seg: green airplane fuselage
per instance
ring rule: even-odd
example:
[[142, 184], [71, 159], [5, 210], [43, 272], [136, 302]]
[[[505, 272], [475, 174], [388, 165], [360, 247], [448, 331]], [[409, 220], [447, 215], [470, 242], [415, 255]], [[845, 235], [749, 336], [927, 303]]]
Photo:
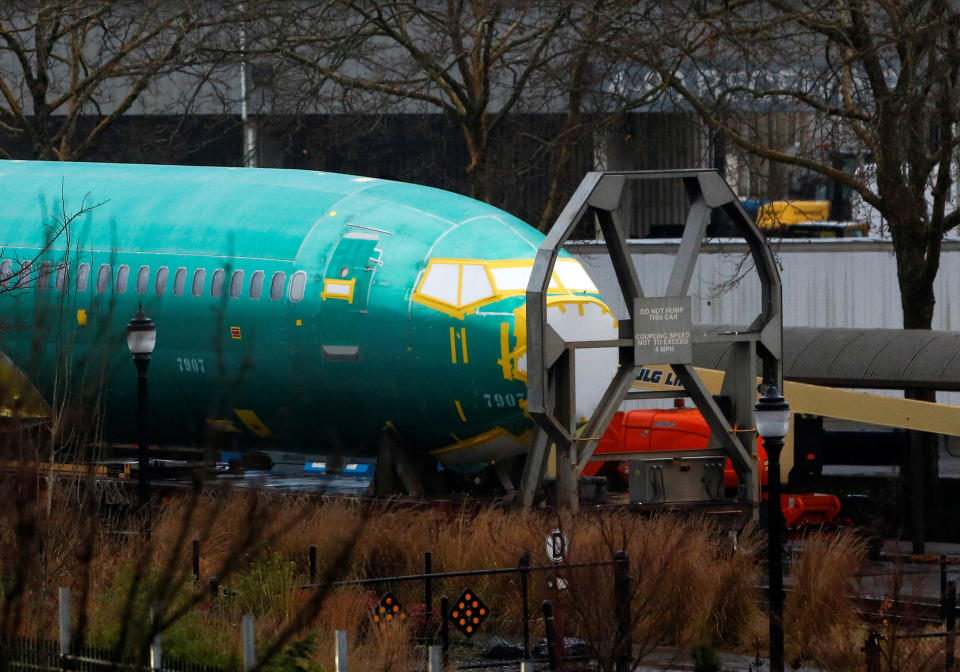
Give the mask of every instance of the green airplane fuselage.
[[[522, 448], [532, 424], [524, 412], [525, 374], [518, 365], [523, 353], [523, 281], [543, 236], [523, 222], [489, 205], [440, 190], [390, 181], [305, 171], [106, 164], [0, 161], [0, 320], [0, 348], [50, 403], [68, 391], [74, 400], [91, 391], [103, 391], [106, 437], [125, 442], [135, 438], [135, 374], [124, 339], [124, 328], [139, 306], [156, 323], [157, 339], [150, 366], [150, 437], [152, 443], [191, 444], [217, 432], [314, 453], [375, 454], [380, 430], [390, 423], [415, 448], [441, 456], [487, 459]], [[556, 289], [572, 301], [597, 301], [587, 286]]]

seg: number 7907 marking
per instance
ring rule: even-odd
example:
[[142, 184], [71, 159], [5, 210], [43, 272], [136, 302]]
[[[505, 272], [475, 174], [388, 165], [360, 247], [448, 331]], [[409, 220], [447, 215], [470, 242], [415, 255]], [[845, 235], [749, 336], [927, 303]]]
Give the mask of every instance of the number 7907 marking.
[[179, 371], [186, 374], [195, 373], [200, 373], [205, 374], [204, 362], [203, 358], [192, 358], [178, 357], [177, 360]]
[[518, 406], [518, 401], [522, 401], [524, 397], [522, 393], [515, 394], [511, 393], [501, 394], [503, 393], [484, 393], [483, 396], [488, 408], [514, 408]]

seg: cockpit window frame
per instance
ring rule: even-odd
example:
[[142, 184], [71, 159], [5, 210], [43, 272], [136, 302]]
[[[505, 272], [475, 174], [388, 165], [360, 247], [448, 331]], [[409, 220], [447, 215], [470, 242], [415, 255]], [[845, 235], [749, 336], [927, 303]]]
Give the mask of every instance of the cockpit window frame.
[[[477, 259], [436, 257], [428, 260], [427, 265], [415, 282], [411, 300], [461, 319], [468, 313], [482, 306], [513, 296], [526, 295], [526, 281], [521, 287], [514, 282], [508, 287], [501, 288], [496, 281], [497, 270], [502, 269], [522, 270], [527, 279], [532, 272], [534, 259], [485, 260]], [[566, 287], [562, 281], [555, 265], [548, 291], [552, 294], [585, 294], [599, 296], [599, 291], [577, 259], [564, 257], [557, 260], [557, 264], [575, 264], [580, 267], [573, 273], [561, 273], [569, 278], [581, 276], [590, 282], [591, 287]], [[464, 269], [472, 269], [479, 266], [484, 269], [490, 291], [484, 288], [471, 292], [464, 293]], [[439, 279], [431, 274], [442, 269], [445, 275]], [[456, 274], [455, 281], [451, 276], [451, 272]], [[477, 275], [473, 270], [475, 283]], [[446, 267], [456, 267], [455, 271]]]

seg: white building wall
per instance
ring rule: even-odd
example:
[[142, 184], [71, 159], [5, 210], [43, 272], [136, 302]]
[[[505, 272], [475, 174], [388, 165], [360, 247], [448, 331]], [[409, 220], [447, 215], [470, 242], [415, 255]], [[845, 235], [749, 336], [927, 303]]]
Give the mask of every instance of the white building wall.
[[[892, 247], [889, 242], [866, 239], [841, 239], [818, 241], [788, 240], [774, 242], [783, 285], [784, 327], [902, 328], [902, 312]], [[705, 245], [696, 265], [690, 289], [693, 300], [693, 322], [699, 324], [748, 324], [760, 311], [760, 286], [743, 243], [722, 241]], [[960, 241], [945, 241], [939, 274], [935, 284], [936, 305], [932, 327], [937, 330], [960, 331]], [[680, 241], [631, 241], [630, 249], [643, 291], [652, 297], [663, 294]], [[580, 259], [616, 315], [621, 318], [627, 314], [605, 247], [599, 242], [569, 244], [567, 249]], [[938, 401], [960, 406], [960, 393], [939, 393]]]

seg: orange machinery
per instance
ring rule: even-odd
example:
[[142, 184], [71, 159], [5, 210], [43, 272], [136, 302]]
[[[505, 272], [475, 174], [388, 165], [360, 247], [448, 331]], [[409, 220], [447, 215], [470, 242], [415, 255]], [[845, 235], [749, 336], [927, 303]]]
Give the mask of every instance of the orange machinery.
[[[697, 409], [675, 408], [673, 409], [635, 410], [617, 413], [596, 447], [595, 455], [608, 455], [654, 451], [699, 450], [708, 448], [710, 429]], [[837, 523], [841, 507], [839, 499], [833, 495], [814, 493], [786, 493], [781, 495], [781, 509], [788, 529]], [[597, 461], [589, 462], [583, 472], [583, 476], [606, 476], [612, 485], [627, 486], [628, 472], [626, 461]], [[762, 496], [766, 498], [765, 488], [768, 482], [768, 467], [766, 453], [758, 437], [757, 450], [760, 467], [760, 481]], [[737, 487], [737, 476], [728, 459], [724, 471], [725, 488], [731, 489]]]

